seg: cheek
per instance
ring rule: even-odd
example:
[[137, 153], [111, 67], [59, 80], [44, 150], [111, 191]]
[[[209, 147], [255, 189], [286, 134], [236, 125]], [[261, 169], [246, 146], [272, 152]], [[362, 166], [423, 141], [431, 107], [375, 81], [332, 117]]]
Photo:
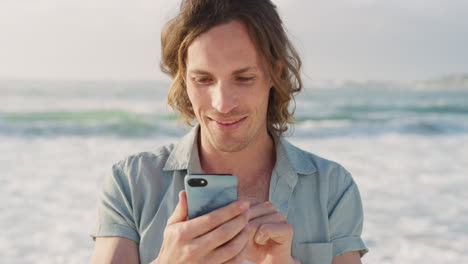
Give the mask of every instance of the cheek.
[[261, 98], [262, 98], [262, 102], [258, 103], [262, 105], [262, 112], [266, 119], [266, 117], [268, 113], [269, 99], [271, 91], [271, 90], [269, 87], [264, 93]]
[[256, 102], [259, 106], [263, 107], [267, 107], [268, 106], [270, 91], [271, 90], [269, 87], [265, 86], [263, 87], [262, 87], [256, 95]]
[[256, 87], [259, 88], [254, 91], [256, 92], [251, 93], [248, 97], [244, 98], [243, 102], [250, 107], [250, 109], [254, 110], [258, 116], [265, 116], [268, 108], [269, 96], [269, 91], [271, 90], [264, 87]]

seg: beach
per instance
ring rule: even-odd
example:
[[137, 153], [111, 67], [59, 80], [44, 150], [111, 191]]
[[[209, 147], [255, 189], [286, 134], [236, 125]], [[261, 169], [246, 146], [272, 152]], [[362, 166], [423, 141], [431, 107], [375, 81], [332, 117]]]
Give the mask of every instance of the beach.
[[[342, 164], [353, 176], [359, 187], [363, 202], [365, 216], [363, 238], [370, 251], [363, 259], [363, 263], [468, 263], [468, 193], [464, 190], [468, 185], [468, 91], [465, 87], [433, 87], [425, 89], [368, 83], [327, 87], [308, 88], [296, 101], [297, 122], [288, 140], [307, 151]], [[96, 222], [96, 204], [103, 177], [110, 172], [113, 164], [131, 154], [153, 150], [164, 144], [176, 141], [190, 129], [177, 120], [177, 116], [165, 104], [166, 85], [154, 82], [38, 82], [0, 81], [0, 101], [0, 164], [3, 169], [0, 178], [1, 223], [5, 230], [0, 238], [0, 253], [3, 263], [88, 263], [93, 249], [93, 241], [89, 236]]]

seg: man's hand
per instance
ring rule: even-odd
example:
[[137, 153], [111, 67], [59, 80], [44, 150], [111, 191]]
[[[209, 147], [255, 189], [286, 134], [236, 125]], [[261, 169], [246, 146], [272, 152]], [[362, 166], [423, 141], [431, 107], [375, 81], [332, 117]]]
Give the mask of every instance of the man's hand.
[[249, 233], [252, 233], [247, 224], [249, 219], [248, 214], [249, 202], [245, 200], [236, 201], [222, 208], [216, 210], [208, 214], [186, 221], [188, 215], [186, 192], [182, 190], [179, 194], [179, 201], [175, 210], [168, 220], [164, 235], [162, 246], [158, 256], [153, 262], [155, 264], [199, 263], [241, 263], [246, 257], [246, 253], [249, 237]]
[[291, 256], [291, 251], [293, 235], [293, 229], [291, 225], [287, 223], [286, 217], [280, 212], [279, 212], [271, 202], [264, 202], [251, 207], [249, 215], [249, 225], [255, 229], [251, 232], [250, 237], [247, 259], [255, 263], [262, 264], [274, 264], [279, 263], [283, 264], [292, 263], [301, 263]]

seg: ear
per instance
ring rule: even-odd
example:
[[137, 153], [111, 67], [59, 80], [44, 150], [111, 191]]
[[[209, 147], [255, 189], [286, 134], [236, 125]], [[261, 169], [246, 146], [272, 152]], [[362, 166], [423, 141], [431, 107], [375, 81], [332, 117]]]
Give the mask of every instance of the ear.
[[[274, 69], [275, 73], [278, 77], [281, 76], [281, 75], [283, 71], [283, 62], [279, 60], [278, 59], [275, 63]], [[271, 79], [270, 77], [270, 87], [273, 87], [272, 77]]]
[[275, 64], [276, 75], [277, 73], [280, 76], [282, 74], [284, 66], [282, 61], [278, 60], [277, 60]]

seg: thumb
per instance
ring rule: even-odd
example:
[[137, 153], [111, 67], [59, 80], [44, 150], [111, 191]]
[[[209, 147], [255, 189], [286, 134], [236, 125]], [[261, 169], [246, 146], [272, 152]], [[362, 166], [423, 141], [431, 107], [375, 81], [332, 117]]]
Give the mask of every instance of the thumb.
[[178, 196], [179, 200], [177, 205], [174, 211], [167, 221], [167, 225], [169, 225], [184, 221], [186, 220], [188, 214], [188, 210], [186, 192], [187, 191], [183, 190], [181, 191], [180, 191]]

